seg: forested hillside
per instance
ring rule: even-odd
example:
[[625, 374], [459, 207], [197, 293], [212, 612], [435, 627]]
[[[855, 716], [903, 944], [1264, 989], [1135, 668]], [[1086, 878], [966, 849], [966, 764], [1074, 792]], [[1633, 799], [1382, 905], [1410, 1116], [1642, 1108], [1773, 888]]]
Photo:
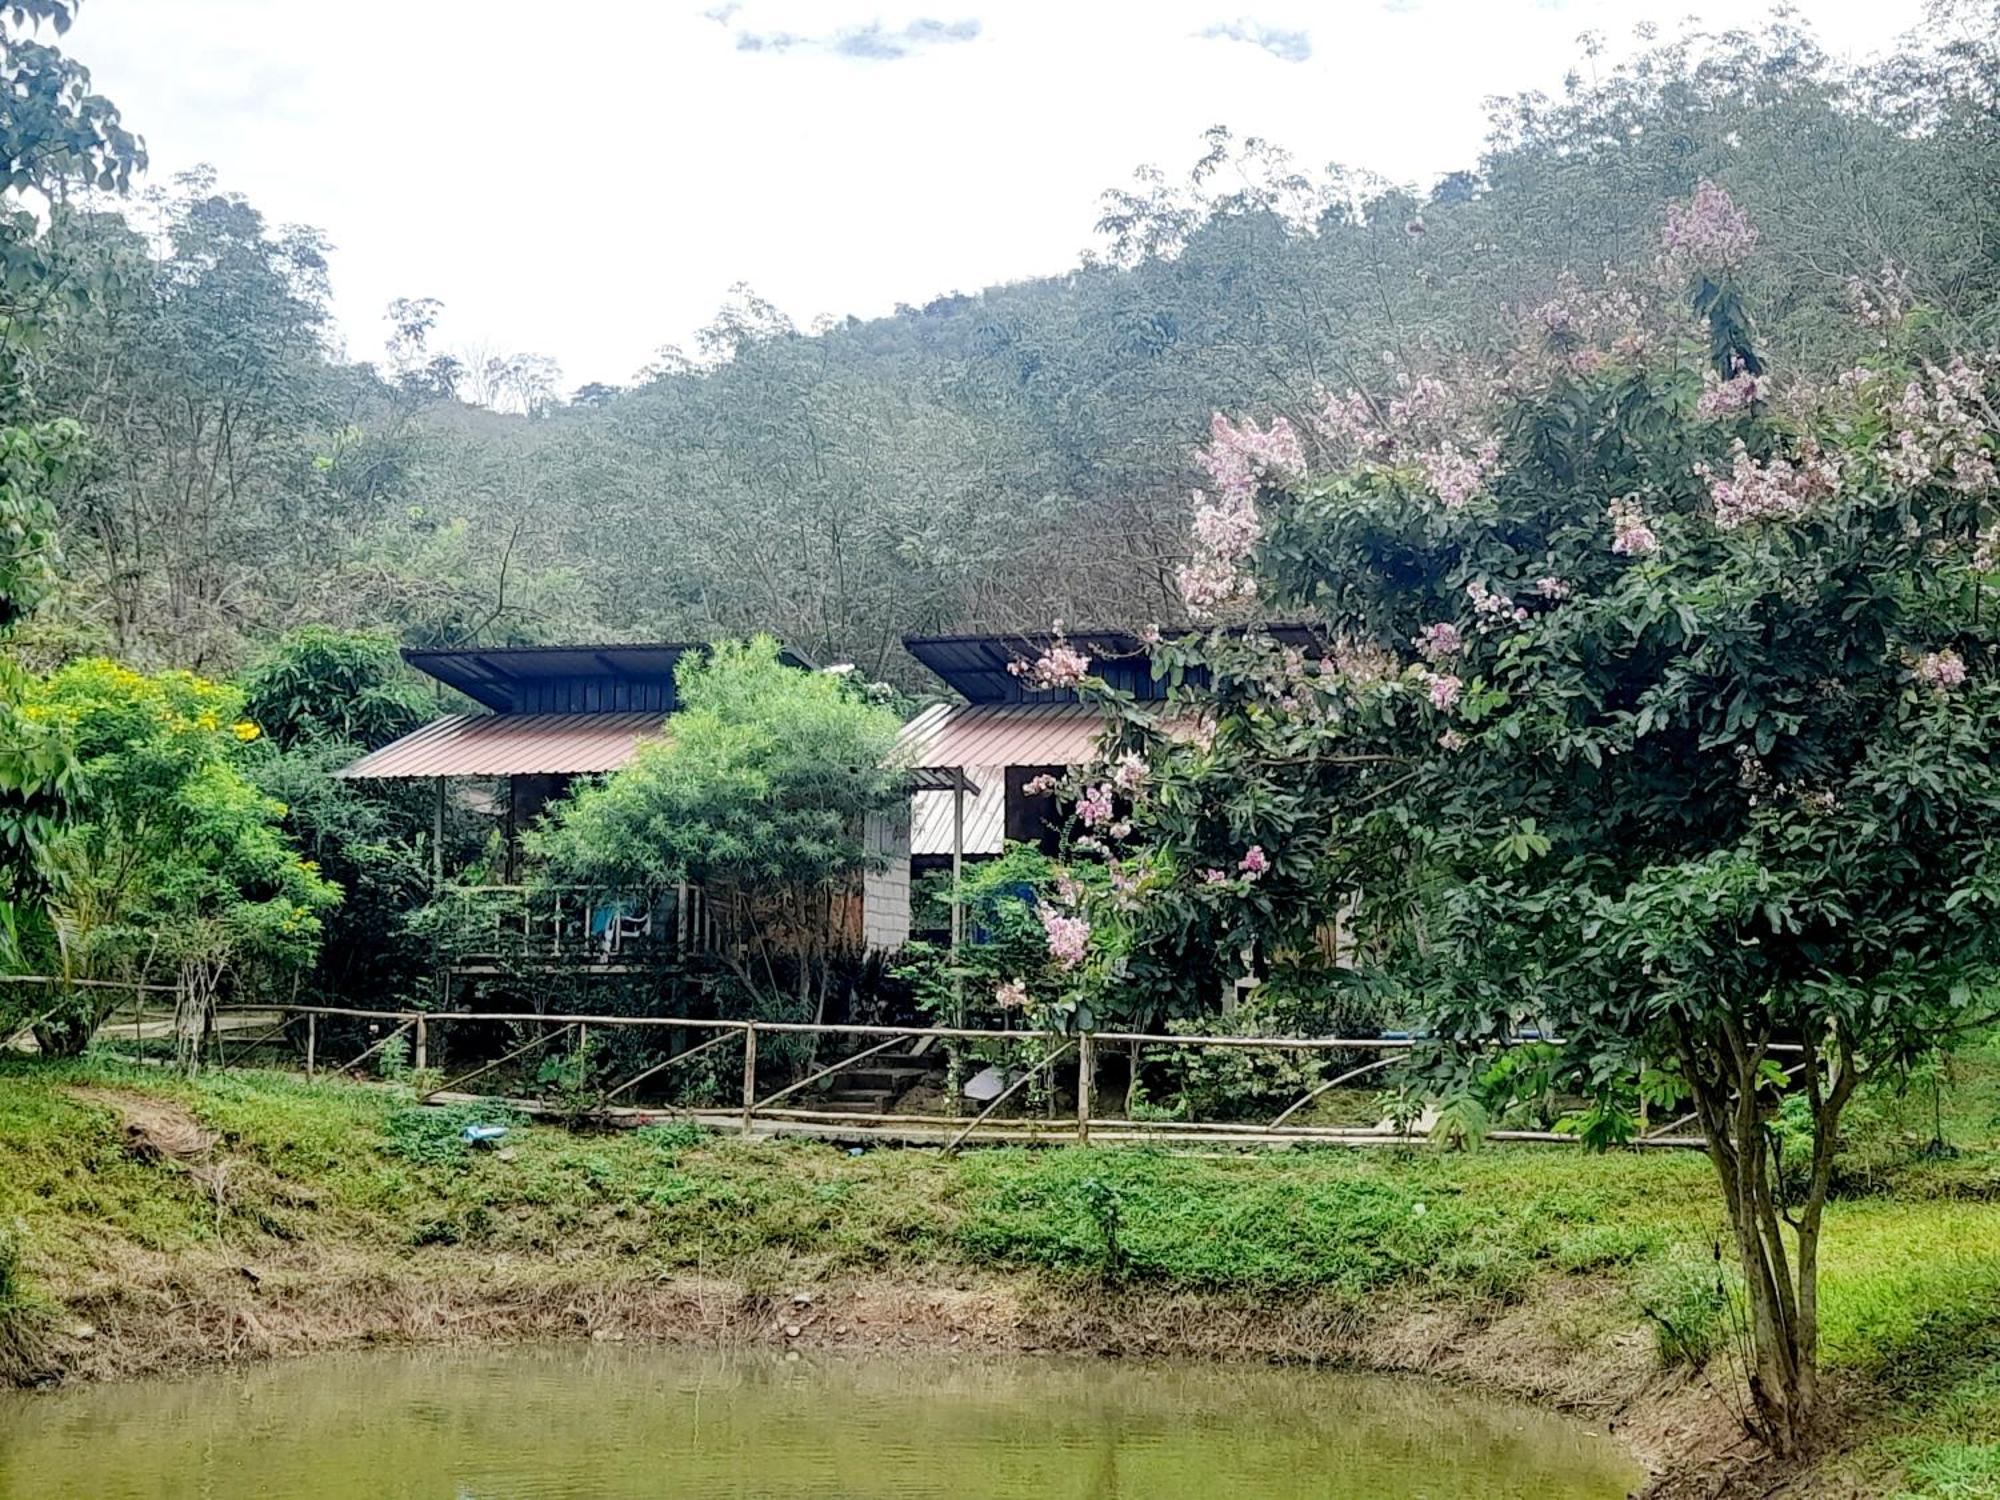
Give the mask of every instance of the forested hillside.
[[[270, 225], [224, 182], [198, 175], [56, 218], [46, 248], [74, 274], [92, 272], [117, 295], [79, 299], [23, 357], [22, 416], [75, 416], [88, 430], [89, 456], [58, 498], [66, 559], [62, 591], [16, 643], [43, 665], [85, 650], [221, 673], [236, 668], [260, 640], [305, 622], [385, 626], [413, 642], [669, 637], [769, 629], [822, 660], [850, 658], [875, 675], [910, 676], [894, 642], [905, 631], [1173, 619], [1193, 446], [1213, 407], [1301, 413], [1323, 388], [1377, 388], [1402, 370], [1510, 341], [1515, 321], [1563, 317], [1565, 278], [1648, 277], [1662, 205], [1708, 178], [1724, 183], [1765, 235], [1755, 277], [1763, 347], [1795, 366], [1834, 368], [1855, 353], [1854, 295], [1908, 295], [1990, 339], [2000, 287], [2000, 8], [1947, 3], [1899, 55], [1856, 67], [1834, 62], [1790, 21], [1752, 32], [1653, 40], [1621, 60], [1586, 38], [1566, 92], [1494, 102], [1492, 136], [1480, 157], [1418, 197], [1355, 172], [1300, 170], [1273, 146], [1215, 131], [1191, 174], [1147, 174], [1106, 198], [1101, 237], [1069, 272], [802, 331], [746, 290], [688, 350], [668, 350], [627, 388], [588, 386], [564, 402], [533, 358], [470, 367], [432, 342], [436, 306], [416, 297], [388, 311], [397, 334], [380, 368], [334, 358], [327, 288], [339, 262], [314, 230]], [[524, 278], [589, 276], [589, 247], [553, 239], [515, 248]]]

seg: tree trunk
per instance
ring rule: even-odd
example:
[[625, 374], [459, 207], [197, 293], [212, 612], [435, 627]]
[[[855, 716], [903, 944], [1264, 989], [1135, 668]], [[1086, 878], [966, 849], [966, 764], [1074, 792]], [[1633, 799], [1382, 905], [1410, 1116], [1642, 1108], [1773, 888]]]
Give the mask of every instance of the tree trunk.
[[[1777, 1455], [1793, 1456], [1806, 1444], [1817, 1407], [1817, 1252], [1822, 1213], [1830, 1185], [1840, 1115], [1858, 1079], [1849, 1050], [1842, 1046], [1832, 1073], [1822, 1073], [1822, 1056], [1812, 1042], [1805, 1044], [1802, 1070], [1814, 1127], [1812, 1155], [1805, 1194], [1794, 1215], [1786, 1212], [1782, 1158], [1759, 1087], [1770, 1049], [1769, 1036], [1748, 1037], [1729, 1024], [1711, 1044], [1686, 1043], [1683, 1056], [1709, 1157], [1721, 1181], [1744, 1289], [1750, 1347], [1746, 1352], [1752, 1427]], [[1794, 1253], [1787, 1254], [1784, 1228], [1794, 1231]]]

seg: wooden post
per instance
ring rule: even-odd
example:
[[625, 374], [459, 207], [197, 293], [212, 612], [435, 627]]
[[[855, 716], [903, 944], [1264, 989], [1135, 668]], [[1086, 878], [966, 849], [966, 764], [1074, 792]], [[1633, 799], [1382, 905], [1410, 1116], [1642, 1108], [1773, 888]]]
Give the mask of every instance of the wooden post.
[[[963, 1028], [966, 1023], [961, 947], [963, 938], [964, 807], [967, 778], [964, 767], [954, 767], [952, 818], [952, 888], [950, 914], [950, 959], [952, 976], [953, 1026]], [[955, 1039], [949, 1043], [950, 1061], [947, 1071], [948, 1113], [954, 1118], [958, 1116], [963, 1082], [959, 1042]]]
[[305, 1063], [305, 1071], [309, 1081], [316, 1077], [316, 1049], [317, 1013], [309, 1013], [307, 1019], [307, 1029]]
[[746, 1137], [750, 1135], [752, 1127], [752, 1116], [755, 1103], [757, 1050], [757, 1030], [754, 1022], [746, 1024], [743, 1079], [742, 1118], [742, 1134]]
[[1093, 1090], [1094, 1054], [1094, 1036], [1087, 1031], [1079, 1037], [1077, 1081], [1077, 1144], [1084, 1145], [1089, 1144]]
[[414, 1050], [414, 1069], [420, 1073], [428, 1069], [427, 1021], [421, 1016], [415, 1021]]

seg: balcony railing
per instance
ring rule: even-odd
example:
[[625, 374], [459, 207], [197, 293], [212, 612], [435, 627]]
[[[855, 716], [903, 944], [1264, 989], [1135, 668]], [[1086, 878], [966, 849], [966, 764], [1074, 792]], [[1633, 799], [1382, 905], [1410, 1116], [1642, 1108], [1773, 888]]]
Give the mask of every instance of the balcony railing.
[[687, 950], [707, 946], [709, 917], [699, 890], [688, 886], [653, 889], [581, 886], [448, 886], [433, 902], [425, 919], [436, 943], [440, 962], [458, 973], [507, 973], [556, 967], [625, 972], [660, 967], [679, 960]]

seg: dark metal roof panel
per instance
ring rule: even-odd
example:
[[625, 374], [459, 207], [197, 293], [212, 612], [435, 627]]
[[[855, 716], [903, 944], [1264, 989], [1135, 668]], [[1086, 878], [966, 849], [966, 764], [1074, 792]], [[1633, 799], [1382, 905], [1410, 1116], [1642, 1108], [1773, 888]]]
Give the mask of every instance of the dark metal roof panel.
[[434, 722], [368, 754], [335, 774], [347, 779], [410, 778], [598, 773], [613, 770], [629, 761], [643, 742], [661, 736], [667, 727], [661, 713], [613, 713], [454, 715]]
[[[681, 657], [690, 650], [705, 650], [707, 642], [677, 642], [669, 643], [618, 643], [485, 647], [403, 648], [402, 655], [411, 666], [500, 712], [512, 706], [515, 684], [544, 679], [606, 677], [615, 679], [672, 680]], [[796, 652], [781, 647], [780, 660], [793, 667], [810, 667], [810, 663]]]

